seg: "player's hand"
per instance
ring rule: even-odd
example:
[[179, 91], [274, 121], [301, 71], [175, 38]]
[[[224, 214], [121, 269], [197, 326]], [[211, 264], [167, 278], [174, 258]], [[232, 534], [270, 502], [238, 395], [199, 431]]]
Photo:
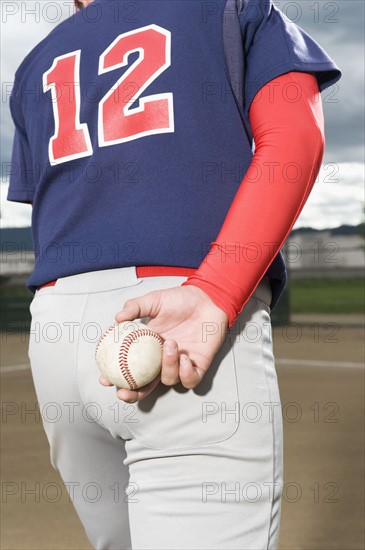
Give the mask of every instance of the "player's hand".
[[[180, 381], [185, 388], [192, 389], [198, 385], [207, 371], [224, 340], [228, 327], [228, 318], [226, 313], [214, 303], [204, 291], [192, 285], [154, 291], [128, 301], [124, 304], [124, 308], [115, 316], [116, 322], [132, 321], [139, 318], [150, 317], [149, 322], [143, 322], [164, 339], [162, 366], [161, 372], [152, 382], [136, 390], [118, 389], [117, 395], [121, 400], [133, 403], [142, 399], [152, 392], [160, 381], [167, 386], [173, 386]], [[113, 385], [101, 375], [99, 380], [102, 385], [108, 386]]]

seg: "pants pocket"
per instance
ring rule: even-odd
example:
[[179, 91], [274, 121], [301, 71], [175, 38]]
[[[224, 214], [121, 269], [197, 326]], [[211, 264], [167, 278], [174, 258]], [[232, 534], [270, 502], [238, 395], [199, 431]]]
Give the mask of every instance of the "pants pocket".
[[238, 426], [237, 418], [233, 415], [224, 415], [225, 409], [232, 409], [238, 400], [236, 372], [234, 359], [229, 339], [226, 338], [201, 383], [195, 389], [187, 389], [180, 383], [172, 387], [159, 384], [151, 394], [138, 403], [134, 404], [134, 423], [128, 425], [130, 431], [144, 446], [157, 450], [168, 450], [202, 446], [224, 441], [234, 434]]

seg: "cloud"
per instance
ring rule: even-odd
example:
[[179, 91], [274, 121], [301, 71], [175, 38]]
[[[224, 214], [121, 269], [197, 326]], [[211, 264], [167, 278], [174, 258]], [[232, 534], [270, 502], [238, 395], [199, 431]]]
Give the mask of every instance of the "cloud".
[[357, 225], [363, 221], [363, 217], [362, 210], [364, 206], [364, 163], [324, 163], [320, 171], [319, 175], [310, 195], [293, 229], [309, 226], [320, 229], [336, 227], [342, 224]]
[[23, 204], [11, 202], [7, 201], [8, 181], [4, 182], [1, 182], [0, 187], [1, 221], [1, 227], [29, 227], [31, 223], [32, 206], [29, 204]]
[[361, 53], [363, 49], [364, 35], [364, 22], [365, 2], [342, 0], [334, 2], [309, 2], [304, 0], [299, 2], [279, 2], [279, 8], [288, 9], [288, 15], [294, 12], [296, 4], [301, 7], [301, 20], [297, 23], [318, 42], [335, 62], [342, 72], [342, 77], [336, 85], [327, 89], [321, 94], [325, 118], [327, 145], [325, 157], [325, 162], [364, 162], [363, 146], [364, 134], [364, 65]]

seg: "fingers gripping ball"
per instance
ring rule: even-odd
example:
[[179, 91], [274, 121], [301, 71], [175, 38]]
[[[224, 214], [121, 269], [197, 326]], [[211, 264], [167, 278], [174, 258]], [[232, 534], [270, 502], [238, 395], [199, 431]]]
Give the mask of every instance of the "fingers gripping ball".
[[141, 323], [128, 321], [114, 324], [102, 335], [97, 344], [95, 352], [96, 363], [103, 376], [116, 386], [120, 388], [131, 389], [137, 389], [151, 382], [160, 372], [162, 365], [162, 353], [163, 339], [145, 325]]

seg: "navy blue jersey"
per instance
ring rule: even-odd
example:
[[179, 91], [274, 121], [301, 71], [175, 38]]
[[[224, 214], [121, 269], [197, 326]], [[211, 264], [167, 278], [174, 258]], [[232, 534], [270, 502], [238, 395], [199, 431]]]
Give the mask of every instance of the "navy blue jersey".
[[[341, 72], [333, 61], [311, 36], [288, 19], [268, 0], [172, 0], [142, 0], [132, 3], [122, 0], [95, 0], [89, 6], [56, 27], [25, 59], [17, 71], [10, 106], [16, 128], [8, 200], [33, 203], [32, 229], [36, 260], [35, 268], [26, 285], [32, 290], [51, 280], [83, 272], [138, 265], [160, 265], [198, 268], [216, 237], [253, 156], [248, 117], [250, 104], [260, 88], [273, 78], [290, 71], [315, 72], [321, 92], [340, 78]], [[266, 271], [272, 281], [274, 307], [288, 279], [281, 251]]]

